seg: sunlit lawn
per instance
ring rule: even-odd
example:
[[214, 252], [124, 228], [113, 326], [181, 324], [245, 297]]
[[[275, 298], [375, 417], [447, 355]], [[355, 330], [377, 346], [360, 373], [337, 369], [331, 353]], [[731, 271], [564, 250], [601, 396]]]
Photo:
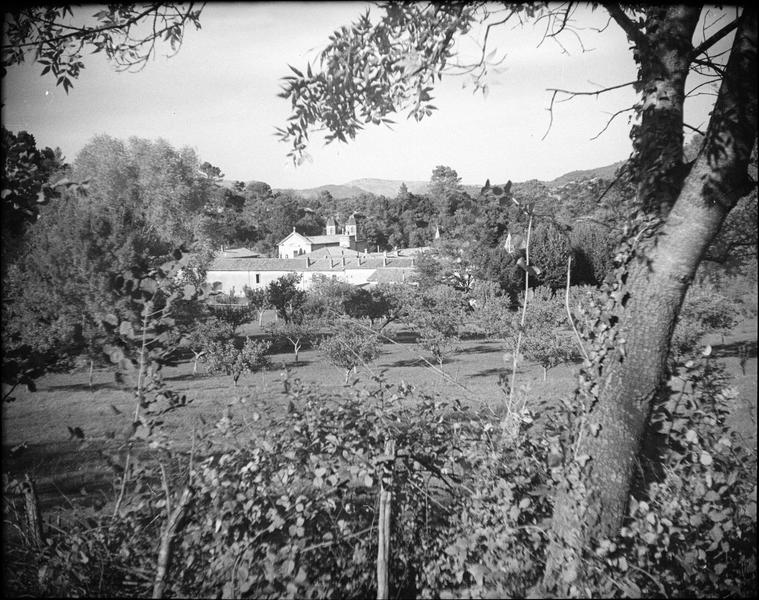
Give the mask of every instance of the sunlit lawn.
[[[187, 397], [188, 406], [166, 413], [162, 428], [177, 449], [189, 449], [194, 431], [213, 430], [226, 414], [236, 434], [229, 443], [241, 445], [260, 432], [270, 418], [286, 416], [289, 400], [284, 391], [284, 364], [291, 378], [320, 386], [325, 397], [338, 398], [380, 374], [388, 384], [408, 383], [444, 401], [458, 400], [476, 409], [485, 405], [498, 414], [508, 401], [501, 384], [504, 377], [510, 381], [511, 351], [504, 342], [482, 339], [465, 339], [460, 350], [443, 365], [444, 375], [425, 363], [409, 332], [390, 328], [396, 343], [385, 341], [380, 359], [351, 376], [349, 386], [344, 385], [344, 372], [324, 361], [317, 349], [301, 350], [297, 366], [291, 351], [273, 353], [270, 370], [241, 376], [236, 389], [230, 376], [208, 376], [201, 361], [197, 376], [192, 376], [192, 360], [164, 369], [165, 387]], [[108, 469], [99, 450], [112, 454], [124, 451], [125, 432], [131, 432], [131, 419], [134, 409], [134, 393], [116, 384], [113, 370], [101, 369], [94, 372], [92, 388], [88, 384], [87, 369], [67, 374], [50, 374], [40, 379], [35, 393], [17, 389], [16, 401], [2, 406], [4, 471], [16, 473], [28, 472], [37, 479], [54, 482], [65, 489], [76, 489], [90, 478], [107, 476]], [[732, 421], [753, 448], [756, 443], [756, 318], [739, 325], [723, 342], [718, 335], [708, 339], [715, 347], [715, 357], [725, 363], [739, 392]], [[557, 403], [561, 397], [570, 399], [577, 382], [579, 364], [561, 365], [549, 371], [545, 382], [541, 366], [523, 361], [516, 374], [516, 398], [539, 416], [544, 406]], [[739, 367], [737, 347], [747, 339], [752, 348], [745, 375]], [[242, 335], [262, 335], [256, 323], [241, 328]], [[71, 436], [69, 428], [79, 427], [85, 436], [86, 445]], [[10, 449], [26, 443], [26, 448], [11, 455]]]

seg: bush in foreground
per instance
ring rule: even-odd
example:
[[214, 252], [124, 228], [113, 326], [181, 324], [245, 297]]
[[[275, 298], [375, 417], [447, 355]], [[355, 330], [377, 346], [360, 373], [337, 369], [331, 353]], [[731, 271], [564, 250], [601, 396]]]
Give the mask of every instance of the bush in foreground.
[[[166, 578], [168, 597], [370, 597], [376, 595], [377, 501], [381, 481], [392, 490], [390, 595], [405, 597], [523, 597], [541, 580], [553, 485], [551, 470], [567, 409], [552, 409], [541, 431], [529, 412], [507, 415], [505, 420], [455, 404], [447, 405], [405, 386], [392, 386], [377, 378], [341, 397], [295, 381], [289, 391], [289, 414], [269, 422], [251, 443], [229, 450], [233, 431], [191, 465], [192, 502], [174, 539], [174, 555]], [[597, 576], [584, 591], [588, 596], [748, 596], [756, 587], [756, 461], [726, 425], [726, 411], [733, 394], [707, 356], [682, 365], [680, 374], [688, 383], [682, 391], [663, 398], [653, 417], [660, 430], [645, 475], [634, 492], [627, 522], [615, 540], [602, 540], [584, 556]], [[6, 549], [6, 590], [12, 594], [57, 595], [150, 595], [155, 571], [155, 556], [167, 509], [165, 491], [149, 482], [162, 480], [163, 467], [147, 464], [116, 519], [106, 513], [48, 529], [44, 546], [38, 550], [18, 539]], [[396, 443], [395, 459], [384, 454], [385, 441], [391, 437]]]

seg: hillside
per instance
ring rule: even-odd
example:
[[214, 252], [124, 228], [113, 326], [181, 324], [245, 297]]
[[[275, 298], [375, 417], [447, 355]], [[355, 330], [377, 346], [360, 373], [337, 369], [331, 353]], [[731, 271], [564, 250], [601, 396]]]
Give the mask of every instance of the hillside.
[[553, 180], [545, 183], [548, 187], [554, 188], [559, 187], [572, 182], [596, 178], [604, 179], [610, 181], [614, 179], [617, 169], [626, 161], [620, 161], [609, 165], [586, 170], [578, 170], [570, 172], [560, 176]]
[[338, 199], [356, 197], [368, 191], [358, 187], [347, 183], [345, 184], [328, 184], [313, 188], [301, 189], [284, 189], [276, 188], [272, 191], [287, 193], [307, 199], [312, 199], [317, 197], [323, 192], [329, 192], [333, 198]]
[[[426, 193], [429, 183], [424, 181], [409, 181], [374, 178], [362, 178], [353, 180], [340, 184], [330, 184], [312, 188], [299, 189], [285, 188], [277, 188], [273, 191], [293, 194], [306, 199], [314, 198], [324, 191], [329, 192], [335, 200], [355, 197], [365, 193], [391, 198], [396, 196], [401, 185], [405, 184], [410, 193], [421, 194]], [[624, 161], [620, 161], [609, 165], [583, 170], [571, 171], [552, 180], [539, 183], [551, 189], [555, 189], [573, 183], [598, 178], [610, 181], [614, 178], [617, 169], [622, 165]], [[478, 183], [463, 184], [464, 190], [471, 195], [477, 196], [484, 182]]]
[[347, 185], [357, 187], [376, 195], [383, 195], [387, 198], [396, 196], [402, 184], [405, 184], [409, 192], [416, 194], [422, 194], [427, 192], [428, 186], [428, 182], [422, 181], [413, 181], [391, 180], [372, 178], [366, 178], [349, 181]]

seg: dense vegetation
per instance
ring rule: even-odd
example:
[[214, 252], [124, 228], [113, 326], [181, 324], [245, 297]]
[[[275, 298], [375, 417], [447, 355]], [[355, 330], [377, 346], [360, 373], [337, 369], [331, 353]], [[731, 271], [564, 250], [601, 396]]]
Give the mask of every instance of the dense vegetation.
[[[677, 88], [705, 47], [690, 47], [700, 11], [687, 7], [607, 8], [635, 47], [642, 98], [632, 135], [635, 154], [614, 180], [569, 181], [551, 189], [538, 182], [486, 184], [476, 196], [465, 191], [452, 167], [437, 166], [425, 196], [400, 188], [397, 197], [301, 200], [258, 182], [224, 185], [220, 169], [162, 141], [97, 137], [67, 167], [58, 151], [37, 150], [30, 134], [4, 132], [3, 213], [11, 218], [13, 247], [3, 265], [3, 382], [11, 386], [3, 400], [46, 370], [68, 369], [81, 360], [110, 365], [116, 380], [134, 396], [134, 414], [126, 417], [122, 462], [113, 462], [115, 499], [82, 520], [75, 505], [67, 522], [43, 523], [33, 504], [32, 481], [4, 478], [5, 520], [11, 534], [4, 558], [6, 587], [14, 595], [339, 596], [395, 595], [412, 597], [561, 595], [586, 596], [749, 596], [756, 588], [756, 455], [727, 425], [728, 407], [735, 394], [711, 348], [698, 346], [703, 334], [724, 332], [743, 315], [756, 316], [756, 231], [745, 224], [756, 212], [756, 155], [756, 90], [745, 79], [756, 67], [756, 13], [748, 8], [719, 36], [737, 30], [729, 63], [698, 62], [725, 78], [709, 127], [690, 163], [683, 140], [682, 102], [656, 93], [661, 78]], [[324, 86], [325, 73], [294, 70], [284, 87], [296, 117], [281, 134], [299, 156], [310, 126], [325, 123], [333, 139], [353, 137], [364, 121], [378, 123], [397, 103], [383, 101], [388, 89], [419, 118], [431, 115], [429, 91], [451, 57], [450, 39], [492, 16], [484, 5], [411, 5], [390, 4], [377, 24], [365, 17], [334, 35], [325, 53], [325, 70], [372, 67], [376, 58], [393, 62], [417, 43], [429, 61], [400, 73], [377, 66], [372, 85]], [[213, 249], [245, 243], [268, 253], [293, 225], [304, 233], [320, 233], [326, 215], [364, 214], [362, 235], [377, 247], [434, 246], [420, 261], [417, 286], [391, 286], [362, 292], [325, 280], [306, 293], [286, 276], [261, 293], [246, 289], [244, 305], [206, 285], [203, 270]], [[344, 394], [327, 394], [284, 369], [287, 416], [252, 415], [259, 428], [228, 418], [193, 426], [189, 448], [180, 448], [164, 427], [163, 416], [188, 405], [163, 379], [162, 367], [190, 357], [232, 380], [219, 397], [234, 396], [240, 375], [266, 368], [272, 343], [291, 343], [295, 356], [308, 343], [345, 372]], [[455, 385], [446, 368], [463, 335], [484, 335], [503, 340], [511, 355], [500, 378], [504, 396], [497, 411], [443, 403], [406, 384], [350, 376], [359, 364], [371, 371], [390, 322], [409, 328], [429, 371]], [[582, 360], [577, 389], [556, 405], [533, 411], [516, 383], [523, 356], [549, 370], [566, 360]], [[66, 89], [82, 63], [43, 43], [37, 57], [61, 72]], [[265, 307], [275, 308], [280, 320], [257, 341], [234, 334]], [[561, 34], [573, 7], [537, 10]], [[111, 34], [80, 39], [118, 57]], [[656, 67], [669, 54], [681, 57], [680, 72], [662, 74]], [[181, 41], [182, 21], [165, 32], [172, 43]], [[14, 13], [17, 23], [41, 18], [34, 10]], [[73, 439], [87, 440], [87, 425], [68, 428]], [[14, 27], [9, 37], [23, 43], [28, 27]], [[256, 433], [241, 445], [237, 435], [243, 425]], [[43, 20], [49, 31], [59, 13], [51, 7]], [[665, 374], [682, 383], [677, 391], [661, 384]], [[24, 59], [21, 50], [4, 55], [4, 64]], [[198, 25], [199, 11], [176, 15]], [[136, 461], [137, 450], [148, 448], [150, 460]], [[537, 9], [516, 7], [531, 19]], [[110, 8], [95, 18], [115, 19]]]
[[[311, 203], [280, 195], [259, 184], [228, 189], [197, 171], [220, 175], [189, 151], [175, 151], [165, 141], [95, 139], [70, 166], [58, 162], [43, 185], [62, 175], [88, 180], [87, 188], [63, 189], [38, 209], [40, 218], [17, 233], [20, 251], [5, 264], [4, 378], [11, 384], [29, 383], [46, 369], [67, 369], [83, 361], [114, 366], [118, 378], [136, 390], [134, 441], [147, 438], [165, 457], [117, 479], [128, 491], [113, 515], [100, 514], [96, 530], [73, 519], [60, 537], [49, 529], [45, 550], [14, 548], [8, 558], [39, 571], [32, 587], [12, 577], [12, 589], [51, 594], [103, 594], [150, 587], [127, 573], [155, 571], [155, 546], [168, 530], [157, 525], [171, 505], [186, 511], [184, 526], [172, 534], [176, 551], [163, 585], [173, 594], [261, 595], [266, 594], [364, 595], [374, 593], [373, 561], [377, 551], [374, 499], [381, 477], [376, 460], [388, 435], [395, 439], [397, 456], [388, 485], [394, 492], [391, 587], [424, 597], [445, 594], [524, 594], [536, 583], [546, 542], [541, 524], [551, 513], [551, 454], [561, 435], [562, 406], [538, 416], [510, 404], [508, 368], [502, 377], [512, 425], [504, 430], [502, 417], [437, 404], [421, 390], [398, 388], [380, 378], [325, 406], [318, 389], [286, 381], [291, 408], [285, 421], [266, 425], [267, 434], [253, 446], [204, 461], [202, 451], [191, 467], [160, 430], [160, 411], [182, 410], [186, 403], [161, 380], [160, 367], [191, 356], [209, 372], [229, 375], [231, 395], [241, 374], [267, 367], [266, 351], [283, 344], [295, 351], [314, 346], [328, 362], [344, 370], [346, 384], [357, 366], [368, 365], [380, 354], [387, 323], [400, 323], [415, 335], [419, 356], [442, 378], [462, 336], [483, 335], [511, 346], [520, 338], [519, 356], [550, 368], [583, 356], [569, 324], [591, 338], [599, 284], [611, 270], [609, 231], [618, 226], [605, 203], [596, 200], [610, 184], [593, 178], [551, 189], [537, 182], [513, 184], [510, 196], [530, 205], [534, 215], [529, 250], [541, 273], [528, 276], [529, 294], [524, 294], [525, 213], [484, 191], [476, 201], [459, 186], [455, 170], [440, 167], [433, 173], [430, 196], [414, 196], [401, 190], [395, 199], [363, 197], [338, 201], [325, 196]], [[746, 479], [750, 458], [724, 425], [725, 404], [732, 393], [708, 361], [690, 359], [703, 333], [725, 331], [742, 315], [755, 313], [755, 294], [728, 295], [752, 270], [751, 254], [734, 252], [728, 266], [740, 275], [718, 278], [708, 266], [687, 299], [674, 339], [671, 368], [691, 383], [690, 390], [669, 412], [702, 407], [695, 422], [689, 412], [666, 430], [667, 448], [651, 468], [664, 468], [663, 474], [641, 489], [622, 537], [597, 550], [598, 589], [606, 594], [683, 592], [684, 574], [710, 564], [706, 578], [686, 589], [745, 590], [753, 574], [744, 540], [755, 530], [751, 478]], [[289, 229], [285, 215], [296, 219], [303, 233], [316, 232], [327, 214], [366, 213], [376, 236], [403, 244], [407, 238], [434, 248], [420, 259], [415, 293], [405, 286], [381, 286], [368, 291], [325, 279], [303, 293], [295, 276], [284, 277], [263, 291], [245, 290], [245, 301], [218, 294], [204, 285], [203, 264], [216, 244], [249, 243], [261, 249]], [[271, 307], [280, 317], [261, 340], [240, 339], [235, 332]], [[234, 428], [223, 419], [216, 427], [198, 432], [198, 445], [216, 456]], [[700, 524], [686, 516], [708, 505], [721, 529], [702, 541]], [[571, 275], [571, 324], [564, 303], [568, 258], [576, 265]], [[747, 239], [735, 221], [720, 239]], [[715, 552], [737, 552], [737, 562], [719, 561]], [[654, 582], [639, 573], [654, 564], [660, 576]], [[675, 553], [680, 563], [660, 563], [665, 553]], [[161, 494], [142, 483], [164, 480]], [[222, 237], [245, 229], [253, 238]], [[22, 482], [7, 480], [7, 491], [19, 490]], [[275, 483], [281, 476], [294, 483], [284, 488]], [[687, 459], [691, 446], [699, 450], [695, 460]], [[109, 549], [95, 560], [95, 547]], [[434, 241], [435, 227], [445, 233]], [[689, 487], [671, 487], [685, 479]]]

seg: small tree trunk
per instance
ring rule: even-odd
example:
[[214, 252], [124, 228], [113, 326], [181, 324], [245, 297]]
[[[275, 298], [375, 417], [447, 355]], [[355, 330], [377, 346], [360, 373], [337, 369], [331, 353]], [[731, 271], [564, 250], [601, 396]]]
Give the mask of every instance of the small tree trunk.
[[42, 521], [38, 498], [35, 485], [30, 476], [27, 473], [22, 488], [24, 496], [28, 535], [35, 546], [39, 548], [43, 543]]
[[170, 564], [171, 550], [171, 546], [173, 538], [176, 533], [180, 522], [192, 497], [192, 492], [189, 487], [185, 487], [178, 506], [172, 512], [169, 516], [165, 527], [161, 536], [161, 542], [158, 557], [156, 575], [154, 581], [153, 593], [152, 597], [155, 599], [162, 599], [165, 588], [165, 578]]

